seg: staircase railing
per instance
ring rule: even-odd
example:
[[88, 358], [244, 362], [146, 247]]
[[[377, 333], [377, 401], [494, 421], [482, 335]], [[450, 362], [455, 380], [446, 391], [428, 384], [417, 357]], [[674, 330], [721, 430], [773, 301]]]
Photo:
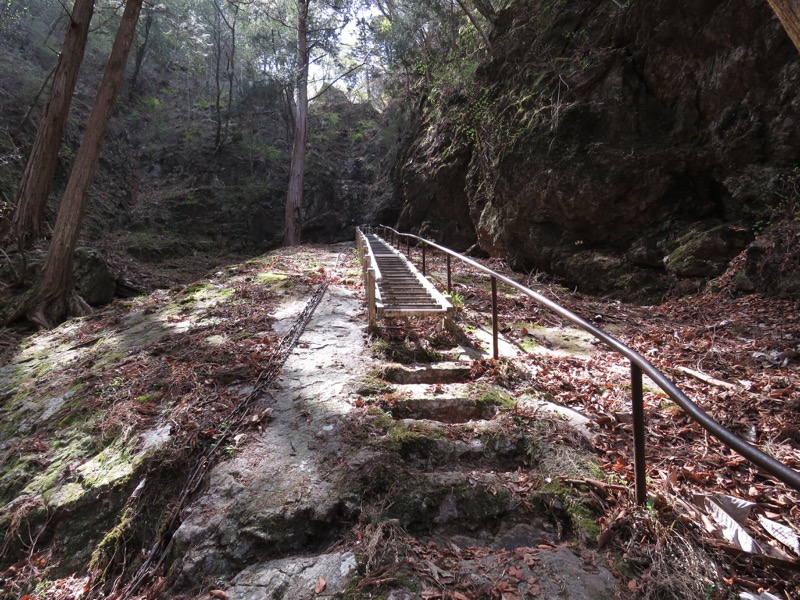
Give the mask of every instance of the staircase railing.
[[489, 275], [491, 279], [493, 356], [498, 358], [498, 330], [497, 285], [498, 281], [519, 291], [593, 336], [620, 355], [628, 359], [630, 363], [634, 449], [635, 500], [641, 504], [646, 503], [646, 467], [643, 374], [647, 375], [664, 393], [712, 436], [788, 486], [800, 493], [800, 473], [761, 451], [733, 433], [712, 418], [688, 397], [668, 378], [640, 354], [604, 331], [555, 302], [519, 283], [457, 252], [414, 234], [400, 232], [390, 227], [382, 226], [365, 228], [371, 232], [376, 230], [382, 237], [400, 249], [404, 240], [406, 251], [410, 257], [412, 239], [422, 248], [422, 272], [426, 275], [426, 248], [430, 247], [445, 254], [447, 267], [447, 291], [452, 294], [451, 257]]

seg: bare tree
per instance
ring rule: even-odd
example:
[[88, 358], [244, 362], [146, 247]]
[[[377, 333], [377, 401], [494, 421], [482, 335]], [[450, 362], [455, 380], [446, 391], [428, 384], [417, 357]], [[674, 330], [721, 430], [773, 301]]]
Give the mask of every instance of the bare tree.
[[22, 177], [17, 197], [15, 211], [8, 231], [2, 232], [16, 242], [20, 250], [24, 249], [34, 240], [39, 237], [48, 198], [51, 190], [64, 128], [69, 111], [88, 36], [89, 26], [94, 10], [94, 0], [75, 0], [69, 19], [62, 50], [59, 56], [48, 103], [39, 125], [34, 143]]
[[73, 257], [88, 199], [88, 191], [95, 174], [103, 141], [123, 79], [125, 67], [133, 40], [143, 0], [127, 0], [106, 68], [97, 93], [60, 207], [54, 231], [43, 270], [37, 283], [11, 318], [16, 318], [23, 314], [32, 322], [43, 327], [50, 327], [70, 316], [84, 314], [90, 310], [88, 305], [75, 293], [73, 279]]
[[[215, 152], [219, 151], [227, 138], [233, 101], [235, 78], [235, 73], [237, 22], [239, 16], [240, 4], [231, 0], [212, 0], [213, 14], [209, 24], [213, 40], [212, 55], [215, 90], [215, 139], [214, 144]], [[225, 102], [222, 96], [226, 96]], [[225, 106], [223, 111], [223, 102]]]
[[134, 69], [130, 80], [128, 92], [128, 99], [133, 100], [137, 93], [137, 82], [146, 55], [149, 48], [150, 35], [154, 21], [154, 17], [155, 9], [150, 5], [145, 5], [145, 12], [144, 27], [141, 36], [141, 41], [136, 50], [134, 64]]

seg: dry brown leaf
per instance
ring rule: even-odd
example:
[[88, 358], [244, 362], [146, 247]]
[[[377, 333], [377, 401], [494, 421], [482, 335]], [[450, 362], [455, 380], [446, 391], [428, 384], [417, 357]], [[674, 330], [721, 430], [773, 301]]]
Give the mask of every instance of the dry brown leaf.
[[326, 588], [327, 587], [327, 583], [325, 579], [321, 576], [319, 576], [319, 578], [314, 589], [315, 594], [319, 594], [323, 592]]

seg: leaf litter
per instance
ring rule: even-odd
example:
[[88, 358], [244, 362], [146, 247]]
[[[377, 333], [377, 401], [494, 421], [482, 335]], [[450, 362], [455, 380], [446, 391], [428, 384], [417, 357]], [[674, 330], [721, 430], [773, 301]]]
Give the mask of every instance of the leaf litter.
[[[644, 509], [632, 503], [633, 463], [629, 368], [628, 361], [596, 342], [591, 352], [570, 355], [554, 352], [522, 352], [521, 360], [531, 376], [527, 381], [510, 383], [516, 394], [530, 393], [576, 409], [593, 419], [593, 446], [606, 482], [567, 481], [593, 500], [601, 516], [598, 547], [623, 551], [635, 566], [637, 547], [647, 556], [636, 569], [645, 581], [659, 561], [654, 558], [660, 552], [688, 558], [679, 562], [688, 569], [703, 562], [692, 556], [699, 548], [716, 563], [706, 569], [709, 579], [724, 582], [729, 590], [717, 590], [709, 597], [726, 597], [735, 590], [800, 598], [800, 495], [730, 450], [697, 425], [655, 385], [645, 380], [646, 445], [649, 501]], [[724, 288], [669, 300], [658, 306], [636, 306], [566, 291], [530, 276], [521, 278], [498, 259], [477, 261], [546, 295], [641, 353], [715, 420], [791, 468], [800, 471], [800, 312], [797, 300], [764, 297], [760, 295], [736, 296]], [[538, 329], [564, 325], [558, 317], [510, 288], [498, 297], [499, 329], [522, 349]], [[463, 302], [459, 318], [470, 327], [490, 324], [491, 299], [489, 278], [453, 260], [453, 290]], [[443, 257], [427, 255], [427, 268], [444, 286], [446, 270]], [[639, 596], [649, 597], [642, 584], [632, 586]], [[676, 544], [686, 551], [661, 548]]]

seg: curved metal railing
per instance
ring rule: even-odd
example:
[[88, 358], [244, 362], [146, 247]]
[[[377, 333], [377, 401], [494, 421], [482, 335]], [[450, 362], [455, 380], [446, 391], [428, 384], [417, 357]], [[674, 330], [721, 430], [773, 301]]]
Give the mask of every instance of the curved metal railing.
[[645, 426], [644, 411], [643, 374], [645, 374], [695, 421], [710, 434], [748, 460], [800, 493], [800, 473], [761, 451], [719, 424], [682, 392], [676, 385], [640, 354], [605, 332], [562, 306], [519, 283], [455, 251], [413, 234], [400, 232], [390, 227], [381, 225], [375, 229], [382, 230], [384, 239], [391, 238], [392, 243], [400, 248], [402, 237], [406, 242], [406, 249], [410, 255], [411, 239], [422, 244], [422, 272], [426, 272], [425, 249], [428, 246], [444, 253], [447, 258], [447, 281], [448, 293], [452, 292], [451, 273], [451, 257], [491, 276], [492, 290], [494, 357], [498, 356], [497, 280], [515, 289], [584, 330], [630, 361], [632, 396], [632, 408], [634, 443], [634, 462], [636, 501], [643, 504], [646, 500]]

